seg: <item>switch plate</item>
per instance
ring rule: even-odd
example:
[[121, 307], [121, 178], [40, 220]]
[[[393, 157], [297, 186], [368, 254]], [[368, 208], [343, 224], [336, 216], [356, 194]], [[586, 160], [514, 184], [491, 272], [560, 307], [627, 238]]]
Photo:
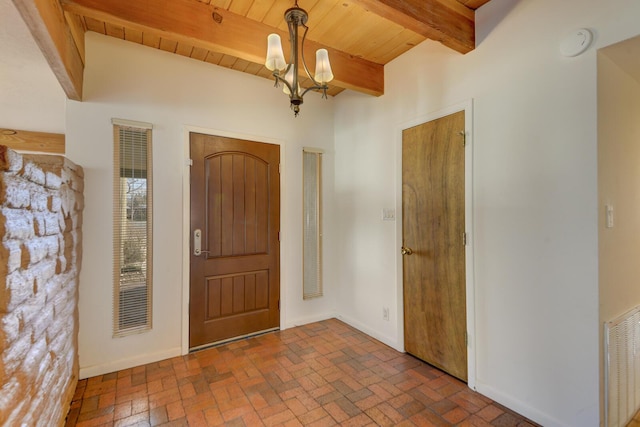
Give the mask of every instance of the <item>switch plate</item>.
[[614, 226], [614, 210], [612, 205], [607, 205], [605, 206], [606, 216], [606, 228], [613, 228]]
[[382, 213], [382, 220], [385, 221], [395, 221], [395, 209], [391, 208], [383, 208]]

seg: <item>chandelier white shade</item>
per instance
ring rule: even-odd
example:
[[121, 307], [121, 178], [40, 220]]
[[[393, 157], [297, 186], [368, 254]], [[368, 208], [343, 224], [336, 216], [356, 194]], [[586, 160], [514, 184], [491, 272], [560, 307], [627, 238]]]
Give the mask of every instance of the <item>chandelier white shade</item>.
[[316, 52], [316, 63], [315, 78], [316, 82], [323, 84], [330, 82], [334, 77], [332, 72], [327, 50], [325, 49], [318, 49]]
[[278, 34], [270, 34], [268, 37], [268, 44], [267, 57], [265, 65], [270, 71], [279, 70], [283, 70], [287, 65], [285, 60], [280, 37]]
[[[298, 116], [304, 95], [311, 90], [320, 90], [326, 99], [327, 84], [334, 77], [332, 72], [327, 49], [317, 49], [316, 54], [316, 61], [315, 76], [311, 76], [304, 57], [304, 43], [308, 29], [306, 25], [308, 18], [307, 12], [299, 7], [296, 0], [296, 5], [285, 12], [285, 17], [288, 27], [291, 47], [289, 64], [285, 60], [281, 42], [281, 37], [277, 34], [270, 34], [267, 39], [267, 54], [265, 62], [266, 68], [270, 70], [275, 79], [275, 85], [283, 84], [283, 91], [290, 97], [290, 104], [295, 116]], [[312, 87], [302, 88], [299, 83], [299, 58], [301, 58], [303, 68], [307, 76], [312, 82]], [[303, 27], [304, 31], [300, 43], [298, 37], [299, 27]]]

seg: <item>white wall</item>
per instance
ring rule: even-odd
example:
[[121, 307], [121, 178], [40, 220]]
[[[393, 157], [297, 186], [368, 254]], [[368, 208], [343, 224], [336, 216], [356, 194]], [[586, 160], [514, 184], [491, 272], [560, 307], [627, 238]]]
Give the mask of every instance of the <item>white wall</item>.
[[[599, 426], [598, 295], [596, 49], [639, 33], [640, 3], [629, 0], [600, 1], [596, 0], [493, 0], [476, 12], [478, 48], [464, 57], [429, 40], [385, 66], [385, 96], [373, 98], [354, 93], [343, 93], [335, 99], [336, 209], [341, 212], [337, 252], [337, 312], [346, 320], [369, 330], [392, 346], [402, 345], [402, 317], [398, 309], [389, 323], [382, 320], [382, 306], [389, 303], [398, 307], [397, 253], [400, 241], [393, 225], [380, 221], [380, 210], [397, 204], [396, 166], [401, 124], [473, 98], [474, 104], [474, 204], [473, 209], [474, 225], [476, 337], [477, 390], [547, 426]], [[565, 58], [559, 54], [559, 42], [568, 31], [583, 27], [595, 29], [596, 46], [577, 58]]]
[[22, 130], [65, 133], [65, 95], [22, 19], [11, 0], [0, 0], [0, 62], [0, 128], [10, 128]]
[[[316, 94], [307, 95], [299, 118], [294, 118], [288, 107], [288, 98], [271, 81], [93, 33], [86, 33], [87, 63], [85, 70], [84, 102], [67, 102], [67, 155], [85, 168], [84, 256], [80, 285], [80, 328], [79, 347], [81, 376], [93, 375], [181, 354], [183, 274], [189, 266], [183, 264], [183, 225], [189, 214], [183, 216], [183, 176], [185, 172], [185, 128], [191, 126], [221, 131], [251, 139], [281, 142], [282, 170], [281, 182], [282, 252], [281, 287], [282, 327], [334, 316], [333, 279], [332, 269], [325, 268], [325, 298], [302, 302], [301, 240], [302, 218], [301, 162], [303, 145], [324, 148], [325, 188], [333, 188], [333, 100], [323, 100]], [[112, 338], [112, 245], [112, 117], [153, 123], [154, 202], [153, 331], [123, 338]], [[332, 248], [332, 219], [333, 203], [330, 191], [325, 197], [327, 246]]]

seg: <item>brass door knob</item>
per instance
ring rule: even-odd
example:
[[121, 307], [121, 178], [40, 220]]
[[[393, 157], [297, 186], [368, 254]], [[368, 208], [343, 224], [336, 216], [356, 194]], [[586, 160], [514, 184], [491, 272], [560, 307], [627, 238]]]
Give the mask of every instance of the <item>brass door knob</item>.
[[406, 247], [402, 246], [404, 247], [401, 247], [401, 254], [404, 255], [411, 255], [413, 252], [411, 248]]

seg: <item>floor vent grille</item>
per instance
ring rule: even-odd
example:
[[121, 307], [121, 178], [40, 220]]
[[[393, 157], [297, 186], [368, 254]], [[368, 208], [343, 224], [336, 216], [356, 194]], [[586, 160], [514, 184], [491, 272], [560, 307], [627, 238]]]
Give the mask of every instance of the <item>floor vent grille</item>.
[[605, 365], [605, 427], [625, 427], [640, 407], [640, 305], [630, 311], [604, 325]]

